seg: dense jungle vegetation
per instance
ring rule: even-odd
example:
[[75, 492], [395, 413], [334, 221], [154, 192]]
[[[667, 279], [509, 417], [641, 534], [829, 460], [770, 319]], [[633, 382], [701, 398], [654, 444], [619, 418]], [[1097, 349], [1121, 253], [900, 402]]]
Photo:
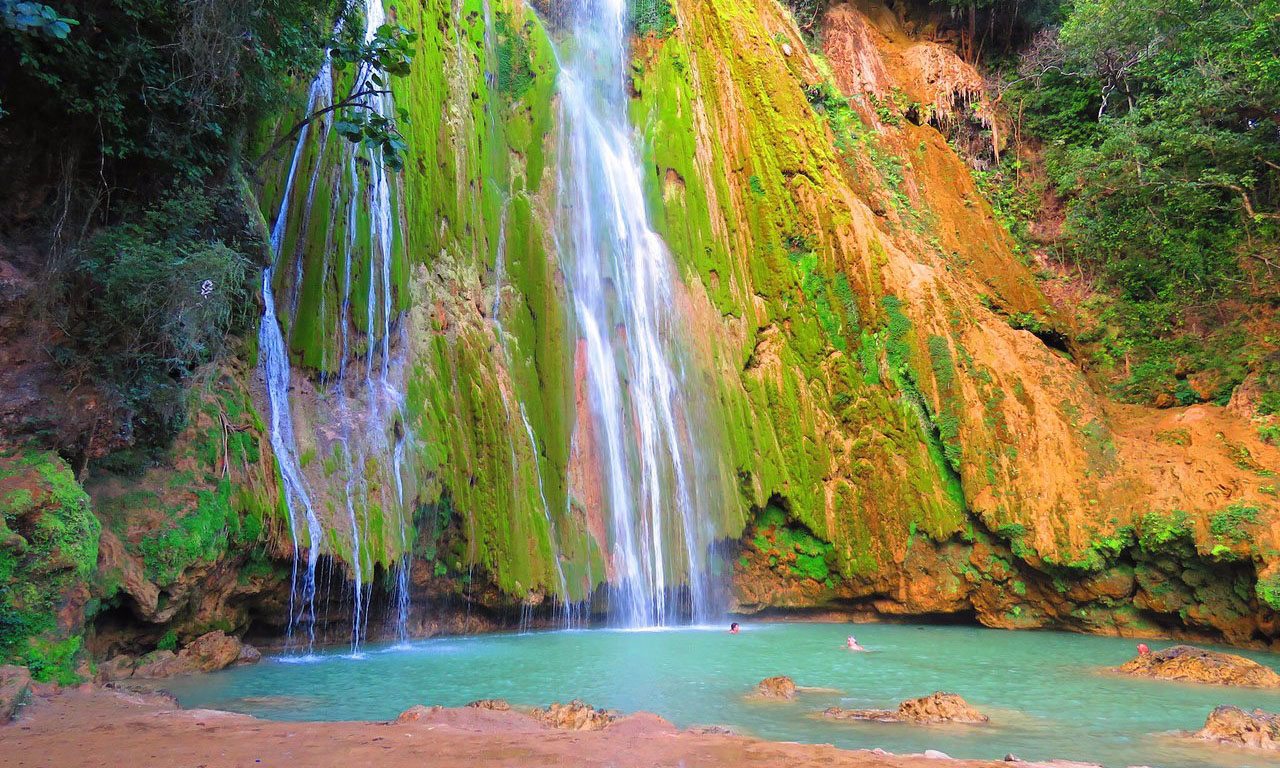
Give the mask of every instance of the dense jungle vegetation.
[[[974, 164], [998, 211], [1029, 251], [1051, 251], [1053, 265], [1084, 277], [1091, 286], [1079, 330], [1084, 365], [1102, 373], [1122, 399], [1164, 405], [1225, 401], [1252, 374], [1261, 415], [1280, 411], [1280, 339], [1274, 322], [1280, 224], [1280, 0], [946, 0], [910, 6], [907, 13], [946, 14], [961, 52], [990, 75], [992, 92], [1009, 117], [1017, 150]], [[92, 380], [111, 396], [126, 425], [121, 440], [145, 453], [162, 448], [183, 423], [183, 384], [191, 370], [223, 353], [227, 339], [252, 328], [254, 275], [266, 258], [265, 232], [251, 195], [255, 159], [272, 139], [261, 135], [267, 117], [304, 111], [305, 85], [329, 46], [355, 63], [372, 54], [348, 34], [345, 43], [332, 35], [342, 10], [336, 0], [59, 0], [54, 5], [4, 0], [0, 8], [0, 174], [5, 209], [0, 239], [30, 248], [44, 283], [39, 308], [61, 332], [50, 348], [72, 380]], [[787, 0], [802, 28], [820, 39], [823, 0]], [[372, 126], [357, 117], [343, 126], [351, 140], [398, 141], [391, 126]], [[1045, 218], [1061, 224], [1049, 239], [1036, 234]], [[668, 10], [654, 23], [675, 24]]]
[[[57, 7], [5, 0], [0, 15], [0, 162], [8, 211], [0, 220], [0, 240], [40, 253], [35, 270], [43, 283], [34, 311], [47, 316], [60, 333], [48, 347], [71, 380], [92, 380], [121, 414], [132, 466], [168, 444], [186, 418], [184, 384], [193, 369], [222, 355], [229, 340], [249, 332], [259, 311], [252, 298], [258, 268], [268, 263], [267, 235], [252, 190], [260, 164], [284, 144], [262, 134], [267, 118], [339, 111], [337, 128], [349, 141], [376, 144], [393, 167], [403, 146], [393, 124], [362, 107], [364, 97], [386, 87], [385, 78], [408, 73], [415, 35], [390, 25], [366, 42], [362, 23], [344, 23], [359, 8], [332, 0], [107, 0], [68, 0]], [[376, 64], [384, 73], [364, 79], [349, 74], [350, 90], [331, 107], [306, 114], [306, 88], [328, 50], [335, 67], [353, 72]]]
[[1091, 0], [1027, 3], [996, 1], [956, 4], [963, 45], [991, 76], [992, 89], [1011, 120], [1019, 149], [978, 172], [1004, 219], [1027, 246], [1044, 245], [1043, 222], [1050, 220], [1055, 261], [1098, 289], [1084, 301], [1079, 339], [1089, 352], [1085, 364], [1108, 376], [1121, 400], [1164, 405], [1227, 401], [1251, 373], [1261, 416], [1280, 412], [1280, 331], [1275, 322], [1280, 251], [1280, 4], [1273, 0]]

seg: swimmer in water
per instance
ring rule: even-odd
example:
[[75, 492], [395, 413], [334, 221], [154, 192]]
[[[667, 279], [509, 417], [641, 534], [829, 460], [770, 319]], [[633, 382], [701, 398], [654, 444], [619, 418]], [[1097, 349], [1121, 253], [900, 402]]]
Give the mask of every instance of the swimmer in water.
[[853, 651], [866, 651], [867, 649], [860, 645], [853, 636], [848, 636], [846, 642], [847, 649]]
[[740, 630], [739, 622], [732, 622], [729, 631], [732, 634], [738, 634]]
[[1139, 643], [1137, 646], [1139, 656], [1145, 656], [1149, 654], [1150, 650], [1147, 644], [1143, 643]]

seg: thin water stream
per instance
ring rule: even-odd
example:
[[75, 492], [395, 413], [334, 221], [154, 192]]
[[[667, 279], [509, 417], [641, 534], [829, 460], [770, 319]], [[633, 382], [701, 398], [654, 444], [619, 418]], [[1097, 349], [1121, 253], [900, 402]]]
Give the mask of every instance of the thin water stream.
[[[296, 321], [304, 260], [302, 253], [282, 254], [291, 206], [299, 206], [300, 232], [307, 233], [311, 216], [329, 216], [322, 282], [328, 284], [336, 249], [343, 269], [338, 324], [341, 357], [327, 393], [321, 389], [316, 407], [336, 429], [328, 435], [341, 455], [344, 471], [341, 489], [346, 521], [352, 555], [346, 564], [351, 583], [351, 650], [357, 653], [367, 633], [368, 599], [373, 590], [364, 555], [370, 549], [369, 510], [375, 505], [399, 526], [397, 533], [402, 551], [408, 551], [410, 521], [405, 509], [403, 469], [406, 443], [413, 439], [404, 422], [403, 343], [393, 352], [391, 336], [395, 322], [392, 263], [399, 219], [393, 203], [392, 184], [376, 150], [344, 143], [340, 150], [339, 177], [331, 177], [332, 165], [319, 160], [312, 166], [304, 198], [296, 199], [300, 162], [309, 140], [317, 142], [316, 158], [325, 158], [332, 116], [304, 127], [297, 138], [271, 238], [274, 265], [263, 272], [264, 311], [259, 331], [262, 376], [266, 385], [272, 446], [281, 470], [294, 553], [288, 622], [290, 647], [309, 654], [315, 641], [316, 605], [316, 568], [325, 540], [325, 528], [337, 522], [318, 513], [317, 506], [326, 508], [325, 480], [312, 477], [313, 488], [302, 466], [290, 392], [294, 374], [278, 310]], [[361, 249], [356, 237], [364, 213], [368, 215], [368, 246], [365, 342], [363, 349], [351, 341], [353, 279], [353, 255]], [[395, 632], [399, 638], [408, 638], [410, 558], [405, 555], [394, 565]], [[333, 103], [333, 73], [327, 60], [311, 85], [307, 113]], [[350, 184], [345, 204], [336, 201], [330, 210], [313, 210], [316, 185], [345, 179]], [[293, 259], [292, 297], [278, 308], [271, 280], [288, 262]], [[380, 2], [369, 2], [364, 7], [364, 39], [372, 40], [387, 18]], [[395, 113], [390, 95], [379, 93], [362, 98], [361, 107], [384, 117]], [[353, 368], [348, 359], [363, 354], [364, 408], [349, 407], [361, 395], [349, 382]], [[374, 482], [365, 474], [369, 459], [376, 456], [392, 477], [396, 496], [390, 497], [388, 484]], [[374, 73], [364, 66], [357, 73], [353, 93], [365, 89]], [[344, 219], [347, 236], [341, 243], [331, 243], [334, 221]], [[306, 629], [306, 644], [294, 646], [293, 631], [297, 626]], [[305, 519], [306, 541], [298, 534]], [[327, 315], [322, 292], [320, 316]], [[305, 567], [298, 563], [305, 548]]]
[[[224, 708], [276, 719], [390, 719], [414, 704], [462, 705], [477, 698], [504, 697], [515, 706], [533, 707], [580, 697], [595, 706], [658, 713], [680, 726], [722, 723], [750, 736], [861, 748], [879, 747], [900, 753], [939, 749], [954, 757], [1002, 759], [1009, 752], [1025, 759], [1073, 759], [1115, 766], [1144, 765], [1166, 768], [1280, 766], [1280, 758], [1172, 738], [1166, 732], [1198, 728], [1215, 705], [1226, 704], [1280, 711], [1280, 692], [1171, 683], [1101, 674], [1135, 654], [1132, 640], [1049, 632], [1013, 632], [971, 627], [800, 623], [747, 625], [742, 635], [729, 635], [722, 627], [653, 631], [595, 630], [439, 638], [393, 649], [369, 647], [361, 660], [334, 653], [307, 664], [272, 661], [167, 684], [184, 706]], [[894, 708], [898, 701], [940, 690], [958, 693], [992, 719], [987, 726], [926, 726], [825, 720], [816, 714], [828, 707]], [[834, 688], [838, 692], [802, 693], [792, 702], [758, 701], [745, 696], [760, 678], [786, 673], [803, 686]], [[851, 654], [841, 646], [851, 632], [872, 652]], [[1244, 653], [1274, 667], [1280, 665], [1280, 655]]]

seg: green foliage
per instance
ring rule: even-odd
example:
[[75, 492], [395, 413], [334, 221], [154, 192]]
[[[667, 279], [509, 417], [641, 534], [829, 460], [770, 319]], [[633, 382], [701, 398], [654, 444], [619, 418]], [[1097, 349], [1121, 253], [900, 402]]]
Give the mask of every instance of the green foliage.
[[977, 188], [989, 202], [997, 220], [1009, 233], [1013, 239], [1016, 251], [1020, 253], [1030, 246], [1032, 224], [1039, 211], [1039, 195], [1042, 190], [1036, 185], [1024, 180], [1022, 173], [1022, 164], [1015, 153], [1005, 153], [997, 165], [984, 169], [976, 169], [972, 173]]
[[677, 21], [672, 9], [670, 0], [633, 0], [630, 7], [630, 16], [631, 26], [635, 35], [643, 37], [648, 36], [662, 38], [668, 36], [674, 31]]
[[27, 665], [38, 681], [76, 682], [75, 663], [81, 640], [79, 634], [57, 639], [57, 613], [66, 594], [76, 585], [86, 582], [96, 569], [100, 526], [89, 507], [89, 501], [68, 466], [54, 454], [36, 452], [24, 454], [0, 454], [0, 467], [13, 470], [9, 482], [14, 491], [0, 494], [0, 661]]
[[65, 0], [61, 12], [82, 22], [75, 33], [63, 39], [0, 31], [0, 82], [5, 83], [5, 102], [16, 121], [6, 125], [0, 143], [38, 153], [48, 146], [72, 157], [82, 153], [92, 165], [94, 179], [107, 188], [121, 187], [116, 199], [123, 200], [163, 189], [176, 178], [207, 180], [222, 172], [234, 158], [238, 131], [267, 112], [288, 103], [295, 77], [317, 68], [333, 17], [333, 4], [327, 0], [231, 0], [221, 3], [174, 3], [163, 0]]
[[169, 526], [147, 532], [137, 546], [143, 559], [145, 574], [150, 581], [162, 586], [175, 582], [186, 569], [199, 562], [215, 562], [236, 547], [257, 542], [263, 532], [261, 520], [252, 516], [243, 516], [232, 505], [232, 488], [229, 480], [223, 478], [213, 490], [196, 490], [197, 501], [194, 509], [173, 521]]
[[[1005, 104], [1023, 119], [1023, 129], [1043, 140], [1047, 171], [1067, 205], [1063, 233], [1068, 255], [1119, 297], [1100, 317], [1113, 336], [1098, 346], [1094, 362], [1126, 371], [1119, 393], [1128, 401], [1184, 404], [1207, 401], [1222, 403], [1258, 360], [1248, 352], [1254, 342], [1237, 320], [1246, 313], [1224, 313], [1192, 330], [1187, 309], [1227, 301], [1260, 302], [1273, 295], [1276, 275], [1265, 265], [1280, 241], [1280, 137], [1274, 129], [1274, 115], [1280, 114], [1280, 66], [1274, 53], [1280, 46], [1280, 0], [1234, 3], [1227, 0], [1085, 0], [1066, 5], [1060, 30], [1049, 30], [1023, 53], [1019, 81], [1004, 93]], [[1218, 384], [1213, 392], [1196, 391], [1187, 378], [1198, 371], [1217, 371]]]
[[1193, 534], [1191, 524], [1185, 512], [1176, 509], [1165, 513], [1152, 510], [1144, 514], [1138, 526], [1138, 545], [1144, 552], [1160, 554], [1179, 554], [1193, 543]]
[[802, 522], [789, 520], [784, 509], [771, 503], [758, 513], [755, 523], [756, 533], [751, 544], [761, 555], [769, 555], [768, 561], [770, 566], [795, 579], [810, 579], [821, 582], [827, 581], [834, 572], [833, 566], [835, 557], [833, 545], [816, 537]]
[[145, 445], [164, 445], [181, 429], [185, 416], [184, 382], [196, 367], [214, 359], [223, 349], [227, 335], [245, 330], [252, 317], [248, 251], [262, 246], [253, 234], [234, 227], [236, 198], [214, 199], [196, 187], [188, 187], [124, 222], [104, 230], [87, 245], [68, 288], [67, 343], [55, 350], [56, 357], [69, 366], [87, 370], [133, 415], [134, 438]]
[[170, 628], [161, 638], [156, 645], [156, 650], [166, 650], [173, 651], [177, 649], [178, 641], [176, 633], [174, 629]]
[[3, 25], [19, 32], [37, 35], [43, 34], [56, 39], [64, 39], [70, 34], [72, 26], [79, 25], [77, 20], [60, 16], [53, 8], [40, 3], [15, 0], [0, 0], [0, 21]]
[[1247, 527], [1256, 522], [1261, 510], [1257, 507], [1245, 504], [1241, 502], [1236, 502], [1210, 516], [1210, 531], [1215, 537], [1227, 539], [1236, 543], [1247, 541], [1250, 537]]
[[791, 12], [797, 25], [808, 42], [812, 45], [816, 40], [821, 15], [827, 6], [827, 0], [782, 0], [783, 5]]
[[1266, 577], [1258, 579], [1255, 589], [1257, 598], [1274, 611], [1280, 612], [1280, 571], [1273, 573]]
[[511, 26], [511, 15], [506, 12], [497, 12], [495, 16], [495, 27], [497, 34], [496, 55], [498, 60], [497, 81], [499, 91], [513, 100], [519, 99], [533, 86], [532, 62], [528, 44], [525, 36]]

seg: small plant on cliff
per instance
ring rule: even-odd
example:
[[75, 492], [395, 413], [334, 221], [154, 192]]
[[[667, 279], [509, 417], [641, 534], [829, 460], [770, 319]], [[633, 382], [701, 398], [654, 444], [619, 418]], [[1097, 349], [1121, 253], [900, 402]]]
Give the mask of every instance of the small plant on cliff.
[[1163, 512], [1152, 510], [1143, 515], [1138, 528], [1138, 544], [1141, 549], [1150, 553], [1175, 553], [1189, 546], [1193, 538], [1191, 525], [1185, 512], [1178, 510]]
[[174, 629], [170, 628], [160, 639], [156, 645], [156, 650], [166, 650], [173, 651], [177, 649], [178, 641], [176, 633]]
[[1280, 612], [1280, 570], [1258, 580], [1255, 589], [1258, 599], [1274, 611]]
[[1237, 502], [1210, 516], [1210, 532], [1216, 537], [1238, 543], [1249, 540], [1249, 534], [1247, 527], [1255, 523], [1261, 511], [1258, 507]]
[[630, 21], [634, 34], [641, 37], [648, 36], [662, 38], [668, 36], [675, 29], [677, 21], [669, 0], [636, 0], [631, 4]]

